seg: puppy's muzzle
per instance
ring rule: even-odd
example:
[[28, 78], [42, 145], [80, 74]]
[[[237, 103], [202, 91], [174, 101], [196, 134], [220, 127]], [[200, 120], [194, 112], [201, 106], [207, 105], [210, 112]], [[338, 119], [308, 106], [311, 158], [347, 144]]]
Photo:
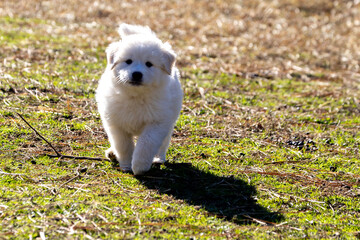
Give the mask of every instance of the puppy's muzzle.
[[131, 81], [129, 83], [132, 85], [141, 85], [142, 81], [143, 75], [141, 72], [133, 72], [131, 77]]

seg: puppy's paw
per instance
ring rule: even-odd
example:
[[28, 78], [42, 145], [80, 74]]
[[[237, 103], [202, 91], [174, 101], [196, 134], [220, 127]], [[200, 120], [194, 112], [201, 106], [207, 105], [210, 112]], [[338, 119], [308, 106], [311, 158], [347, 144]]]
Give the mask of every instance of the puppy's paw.
[[164, 159], [162, 159], [158, 157], [154, 157], [153, 162], [151, 163], [156, 164], [163, 164], [167, 161]]
[[105, 155], [112, 163], [115, 167], [119, 166], [121, 171], [127, 173], [131, 173], [132, 171], [131, 167], [131, 163], [129, 164], [126, 162], [121, 161], [121, 160], [122, 159], [118, 160], [112, 148], [110, 148], [105, 151]]
[[121, 171], [125, 173], [132, 173], [132, 171], [131, 167], [124, 167], [120, 166]]
[[142, 164], [136, 164], [132, 166], [132, 170], [135, 176], [136, 175], [143, 175], [150, 170], [151, 166], [151, 163], [150, 165], [148, 164], [140, 165]]
[[116, 157], [115, 153], [113, 152], [112, 148], [110, 148], [106, 150], [105, 153], [106, 158], [107, 158], [114, 162], [115, 161], [117, 160]]

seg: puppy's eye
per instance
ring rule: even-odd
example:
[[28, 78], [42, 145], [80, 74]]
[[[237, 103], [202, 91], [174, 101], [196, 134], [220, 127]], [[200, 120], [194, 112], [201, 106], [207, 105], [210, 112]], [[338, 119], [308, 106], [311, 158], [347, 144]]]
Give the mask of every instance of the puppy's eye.
[[132, 64], [133, 61], [130, 59], [129, 59], [124, 62], [128, 64], [128, 65]]
[[148, 61], [145, 63], [148, 68], [152, 67], [154, 65], [150, 62]]

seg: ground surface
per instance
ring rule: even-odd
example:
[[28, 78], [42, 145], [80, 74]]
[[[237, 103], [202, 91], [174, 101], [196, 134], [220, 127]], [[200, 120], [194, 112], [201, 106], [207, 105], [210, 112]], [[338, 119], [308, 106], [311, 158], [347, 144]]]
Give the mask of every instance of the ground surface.
[[[359, 71], [360, 49], [360, 5], [358, 1], [293, 0], [271, 1], [64, 1], [7, 0], [0, 3], [0, 239], [36, 239], [163, 238], [167, 239], [190, 238], [202, 239], [247, 238], [360, 238], [360, 100], [360, 76]], [[98, 80], [106, 64], [104, 50], [109, 43], [119, 39], [115, 30], [120, 22], [149, 25], [161, 38], [170, 42], [178, 54], [178, 66], [181, 70], [185, 96], [183, 109], [175, 130], [166, 165], [154, 167], [148, 175], [140, 178], [121, 172], [108, 161], [99, 161], [50, 158], [45, 154], [53, 154], [52, 149], [33, 132], [15, 113], [18, 112], [63, 154], [78, 156], [101, 157], [108, 145], [96, 108], [94, 94]]]

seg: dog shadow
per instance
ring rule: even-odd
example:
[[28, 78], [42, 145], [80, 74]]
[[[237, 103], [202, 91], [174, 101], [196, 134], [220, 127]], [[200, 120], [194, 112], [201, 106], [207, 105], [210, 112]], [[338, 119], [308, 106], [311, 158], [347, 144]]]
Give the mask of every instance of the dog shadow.
[[277, 222], [283, 219], [282, 215], [272, 212], [258, 204], [253, 197], [256, 193], [255, 187], [248, 184], [244, 181], [233, 177], [225, 177], [217, 176], [209, 172], [205, 172], [194, 167], [188, 163], [170, 163], [166, 162], [164, 168], [154, 167], [145, 175], [136, 177], [143, 185], [150, 189], [156, 190], [159, 194], [166, 194], [174, 197], [174, 198], [183, 200], [187, 203], [194, 206], [199, 206], [207, 211], [210, 215], [214, 215], [219, 218], [227, 220], [240, 225], [244, 225], [256, 222], [268, 225], [272, 225]]

